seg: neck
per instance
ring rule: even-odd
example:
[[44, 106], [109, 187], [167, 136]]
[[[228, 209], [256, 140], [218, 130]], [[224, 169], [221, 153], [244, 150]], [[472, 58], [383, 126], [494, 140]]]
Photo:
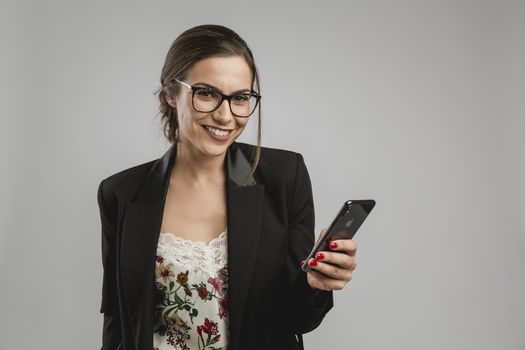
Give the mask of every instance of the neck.
[[178, 181], [180, 181], [186, 185], [194, 188], [198, 187], [217, 186], [223, 186], [226, 174], [224, 163], [226, 152], [217, 156], [209, 156], [202, 153], [194, 148], [183, 143], [179, 142], [176, 149], [176, 159], [172, 173], [172, 177], [176, 176]]

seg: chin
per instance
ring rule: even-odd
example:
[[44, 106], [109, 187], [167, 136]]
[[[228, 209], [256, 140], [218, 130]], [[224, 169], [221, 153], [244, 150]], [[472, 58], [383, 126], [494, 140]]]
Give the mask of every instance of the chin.
[[229, 142], [222, 145], [215, 145], [211, 144], [202, 145], [201, 150], [202, 153], [211, 156], [219, 156], [225, 153], [231, 143]]

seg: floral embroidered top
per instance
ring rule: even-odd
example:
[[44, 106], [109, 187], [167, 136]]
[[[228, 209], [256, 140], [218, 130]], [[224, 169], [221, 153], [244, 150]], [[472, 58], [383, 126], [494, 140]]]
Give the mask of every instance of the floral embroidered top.
[[156, 296], [154, 334], [154, 350], [182, 350], [227, 349], [228, 343], [228, 302], [227, 298], [228, 284], [227, 253], [227, 231], [223, 231], [219, 236], [206, 243], [187, 240], [167, 232], [160, 232], [156, 258]]

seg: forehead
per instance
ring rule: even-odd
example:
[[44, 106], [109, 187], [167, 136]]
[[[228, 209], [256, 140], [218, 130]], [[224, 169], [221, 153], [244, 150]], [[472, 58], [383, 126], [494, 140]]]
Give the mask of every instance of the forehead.
[[251, 89], [252, 74], [251, 70], [244, 58], [240, 56], [227, 56], [225, 57], [210, 57], [199, 61], [193, 65], [188, 72], [186, 80], [192, 84], [199, 82], [204, 82], [220, 88], [225, 93], [242, 89]]

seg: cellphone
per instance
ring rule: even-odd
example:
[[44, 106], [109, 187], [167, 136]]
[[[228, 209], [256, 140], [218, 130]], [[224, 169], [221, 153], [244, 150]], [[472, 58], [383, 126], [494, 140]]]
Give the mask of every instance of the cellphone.
[[306, 272], [312, 270], [307, 262], [312, 258], [314, 258], [318, 251], [328, 250], [328, 245], [332, 240], [343, 239], [352, 239], [372, 209], [375, 205], [375, 201], [371, 199], [366, 199], [364, 200], [348, 200], [344, 202], [340, 210], [322, 237], [318, 240], [305, 260], [302, 270]]

